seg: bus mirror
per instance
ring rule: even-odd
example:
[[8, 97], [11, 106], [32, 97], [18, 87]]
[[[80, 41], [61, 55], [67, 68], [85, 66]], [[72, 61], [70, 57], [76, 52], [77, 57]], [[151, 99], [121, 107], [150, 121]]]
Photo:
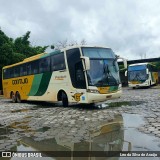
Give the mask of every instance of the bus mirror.
[[123, 58], [124, 68], [127, 68], [127, 61], [128, 60], [124, 59]]
[[124, 68], [127, 69], [127, 59], [121, 57], [117, 55], [116, 54], [116, 59], [122, 59], [123, 60]]
[[85, 64], [85, 70], [90, 70], [90, 61], [89, 57], [81, 56], [81, 59], [83, 59]]
[[125, 71], [125, 76], [127, 76], [127, 71]]
[[149, 70], [147, 68], [146, 70], [146, 74], [149, 74]]

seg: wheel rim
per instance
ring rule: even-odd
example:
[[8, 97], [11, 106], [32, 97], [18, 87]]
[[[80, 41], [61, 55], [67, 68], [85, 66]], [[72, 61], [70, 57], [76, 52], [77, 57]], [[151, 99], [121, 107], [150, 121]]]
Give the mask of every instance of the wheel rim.
[[17, 102], [20, 103], [21, 102], [21, 98], [19, 93], [17, 93], [16, 96]]
[[12, 93], [12, 102], [16, 102], [15, 95], [16, 94]]

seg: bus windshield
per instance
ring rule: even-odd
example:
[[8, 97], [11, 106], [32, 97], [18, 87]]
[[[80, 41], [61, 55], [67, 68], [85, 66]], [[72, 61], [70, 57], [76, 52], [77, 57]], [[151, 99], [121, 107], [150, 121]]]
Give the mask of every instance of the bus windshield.
[[86, 47], [82, 47], [82, 51], [84, 56], [91, 58], [108, 58], [115, 59], [116, 58], [114, 52], [109, 48], [96, 48]]
[[128, 80], [131, 81], [144, 81], [148, 79], [148, 76], [146, 72], [147, 66], [145, 65], [138, 65], [136, 66], [129, 66], [128, 69]]
[[91, 66], [89, 71], [87, 71], [88, 81], [89, 86], [98, 86], [96, 87], [103, 86], [101, 87], [108, 86], [115, 86], [120, 84], [120, 79], [118, 71], [119, 70], [118, 68], [117, 61], [116, 63], [113, 59], [109, 60], [103, 59], [99, 60], [91, 59], [90, 62]]
[[88, 85], [91, 86], [103, 87], [108, 86], [116, 86], [120, 84], [119, 69], [115, 56], [112, 50], [108, 48], [82, 48], [83, 54], [85, 56], [89, 57], [90, 59], [90, 70], [87, 71]]

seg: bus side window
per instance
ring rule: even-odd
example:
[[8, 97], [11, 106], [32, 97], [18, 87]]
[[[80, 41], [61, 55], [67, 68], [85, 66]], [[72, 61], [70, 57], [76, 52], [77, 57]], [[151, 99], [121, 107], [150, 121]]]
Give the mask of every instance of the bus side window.
[[27, 75], [31, 75], [32, 73], [31, 67], [31, 63], [27, 63]]
[[3, 79], [5, 79], [9, 78], [9, 69], [4, 69], [3, 72]]
[[9, 71], [9, 78], [13, 78], [14, 76], [14, 68], [10, 68]]
[[19, 77], [20, 75], [20, 66], [16, 66], [15, 68], [14, 66], [14, 77]]
[[26, 76], [27, 75], [27, 71], [26, 64], [22, 64], [24, 65], [21, 65], [20, 70], [20, 76]]
[[34, 60], [31, 64], [32, 75], [33, 74], [38, 74], [39, 72], [39, 61], [37, 59], [35, 62]]
[[66, 69], [65, 61], [64, 57], [64, 53], [60, 53], [60, 54], [53, 55], [51, 58], [52, 64], [51, 62], [51, 67], [52, 71], [62, 70]]
[[80, 82], [85, 80], [85, 79], [82, 66], [81, 67], [81, 62], [80, 62], [76, 64], [75, 67], [76, 75], [75, 73], [76, 77], [76, 81]]
[[83, 68], [82, 59], [80, 57], [80, 52], [79, 48], [77, 48], [73, 49], [67, 50], [67, 53], [66, 53], [68, 64], [69, 72], [71, 79], [71, 80], [73, 87], [83, 89], [87, 88], [86, 87], [85, 74], [84, 76]]
[[82, 62], [81, 61], [75, 64], [75, 74], [76, 84], [77, 88], [83, 88], [85, 84], [85, 79], [82, 65]]
[[45, 57], [47, 58], [40, 59], [39, 66], [39, 72], [41, 73], [45, 72], [50, 71], [50, 57]]
[[154, 71], [154, 67], [152, 65], [148, 65], [148, 68], [150, 72], [153, 72]]

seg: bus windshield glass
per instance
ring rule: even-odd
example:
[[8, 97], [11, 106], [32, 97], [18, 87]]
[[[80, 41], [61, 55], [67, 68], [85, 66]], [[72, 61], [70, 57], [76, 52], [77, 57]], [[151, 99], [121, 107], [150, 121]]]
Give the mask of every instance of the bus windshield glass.
[[115, 55], [113, 51], [109, 48], [96, 48], [82, 47], [82, 51], [84, 56], [91, 58], [108, 58], [115, 59]]
[[91, 86], [103, 87], [108, 86], [116, 86], [120, 84], [119, 69], [115, 55], [111, 49], [107, 48], [82, 48], [83, 54], [85, 56], [89, 57], [90, 59], [90, 70], [87, 71], [88, 85]]
[[103, 86], [101, 87], [110, 86], [115, 86], [120, 84], [119, 70], [118, 67], [117, 62], [116, 62], [112, 59], [108, 60], [104, 59], [95, 60], [91, 59], [90, 62], [91, 66], [89, 71], [87, 71], [88, 81], [89, 86], [98, 86], [96, 87]]
[[146, 73], [147, 66], [145, 65], [138, 65], [136, 66], [129, 66], [128, 69], [128, 80], [131, 81], [144, 81], [148, 79], [148, 75]]

